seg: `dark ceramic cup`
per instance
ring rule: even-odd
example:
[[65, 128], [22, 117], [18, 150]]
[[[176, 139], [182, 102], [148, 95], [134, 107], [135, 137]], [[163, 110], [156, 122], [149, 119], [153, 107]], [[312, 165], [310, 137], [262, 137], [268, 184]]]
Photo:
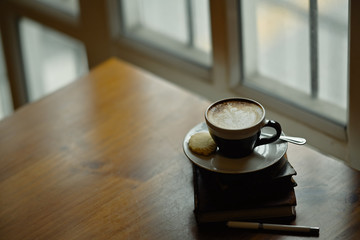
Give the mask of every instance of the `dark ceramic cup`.
[[[234, 97], [220, 100], [213, 103], [209, 106], [205, 112], [205, 120], [210, 134], [219, 148], [219, 152], [224, 156], [237, 158], [246, 156], [252, 153], [255, 147], [262, 145], [271, 143], [277, 140], [280, 136], [282, 131], [281, 126], [277, 121], [265, 119], [265, 109], [261, 104], [251, 99]], [[275, 129], [276, 133], [272, 136], [267, 138], [261, 137], [261, 128], [268, 127]]]

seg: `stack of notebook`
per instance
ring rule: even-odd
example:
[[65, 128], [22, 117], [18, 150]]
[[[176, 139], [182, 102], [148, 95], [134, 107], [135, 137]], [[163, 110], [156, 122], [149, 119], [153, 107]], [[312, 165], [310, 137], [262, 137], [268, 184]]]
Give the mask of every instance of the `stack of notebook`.
[[250, 221], [253, 220], [261, 221], [278, 220], [290, 220], [294, 219], [296, 215], [295, 210], [296, 202], [296, 198], [294, 190], [296, 183], [293, 178], [296, 172], [284, 155], [282, 164], [269, 171], [244, 174], [227, 174], [212, 172], [194, 165], [193, 164], [194, 184], [194, 190], [195, 216], [198, 223], [211, 223], [224, 222], [232, 220]]

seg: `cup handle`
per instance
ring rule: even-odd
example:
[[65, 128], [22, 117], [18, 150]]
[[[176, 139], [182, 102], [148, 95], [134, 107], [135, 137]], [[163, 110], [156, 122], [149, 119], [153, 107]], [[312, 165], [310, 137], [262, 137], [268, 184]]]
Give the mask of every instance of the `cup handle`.
[[256, 143], [255, 142], [255, 147], [262, 145], [271, 143], [279, 139], [280, 135], [281, 135], [282, 131], [281, 125], [277, 122], [273, 120], [267, 120], [266, 124], [261, 128], [267, 127], [271, 127], [275, 129], [276, 130], [276, 134], [268, 138], [260, 138], [261, 132], [258, 133], [258, 137]]

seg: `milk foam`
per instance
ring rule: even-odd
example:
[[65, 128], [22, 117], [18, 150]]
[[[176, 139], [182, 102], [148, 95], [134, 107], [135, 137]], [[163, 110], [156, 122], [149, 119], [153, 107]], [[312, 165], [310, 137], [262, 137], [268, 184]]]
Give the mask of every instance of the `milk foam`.
[[242, 129], [247, 128], [252, 126], [261, 120], [263, 113], [262, 109], [258, 105], [251, 103], [247, 102], [235, 101], [226, 102], [220, 103], [212, 107], [208, 112], [208, 119], [215, 125], [222, 128], [229, 129]]

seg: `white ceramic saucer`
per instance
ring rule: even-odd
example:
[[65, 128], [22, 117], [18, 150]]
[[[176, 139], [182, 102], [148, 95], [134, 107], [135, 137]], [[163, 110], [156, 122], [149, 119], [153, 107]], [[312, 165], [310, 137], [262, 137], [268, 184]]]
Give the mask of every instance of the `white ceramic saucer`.
[[[197, 154], [193, 152], [189, 149], [188, 143], [191, 136], [196, 133], [208, 131], [207, 124], [204, 122], [198, 124], [189, 131], [186, 135], [183, 144], [183, 148], [186, 156], [196, 165], [205, 169], [216, 172], [223, 173], [230, 173], [234, 174], [255, 172], [269, 167], [273, 165], [279, 161], [284, 155], [287, 151], [288, 143], [280, 140], [274, 142], [269, 144], [259, 146], [255, 148], [253, 153], [245, 157], [241, 158], [229, 158], [219, 154], [217, 151], [209, 156], [205, 156]], [[267, 132], [268, 128], [263, 128], [262, 131]]]

